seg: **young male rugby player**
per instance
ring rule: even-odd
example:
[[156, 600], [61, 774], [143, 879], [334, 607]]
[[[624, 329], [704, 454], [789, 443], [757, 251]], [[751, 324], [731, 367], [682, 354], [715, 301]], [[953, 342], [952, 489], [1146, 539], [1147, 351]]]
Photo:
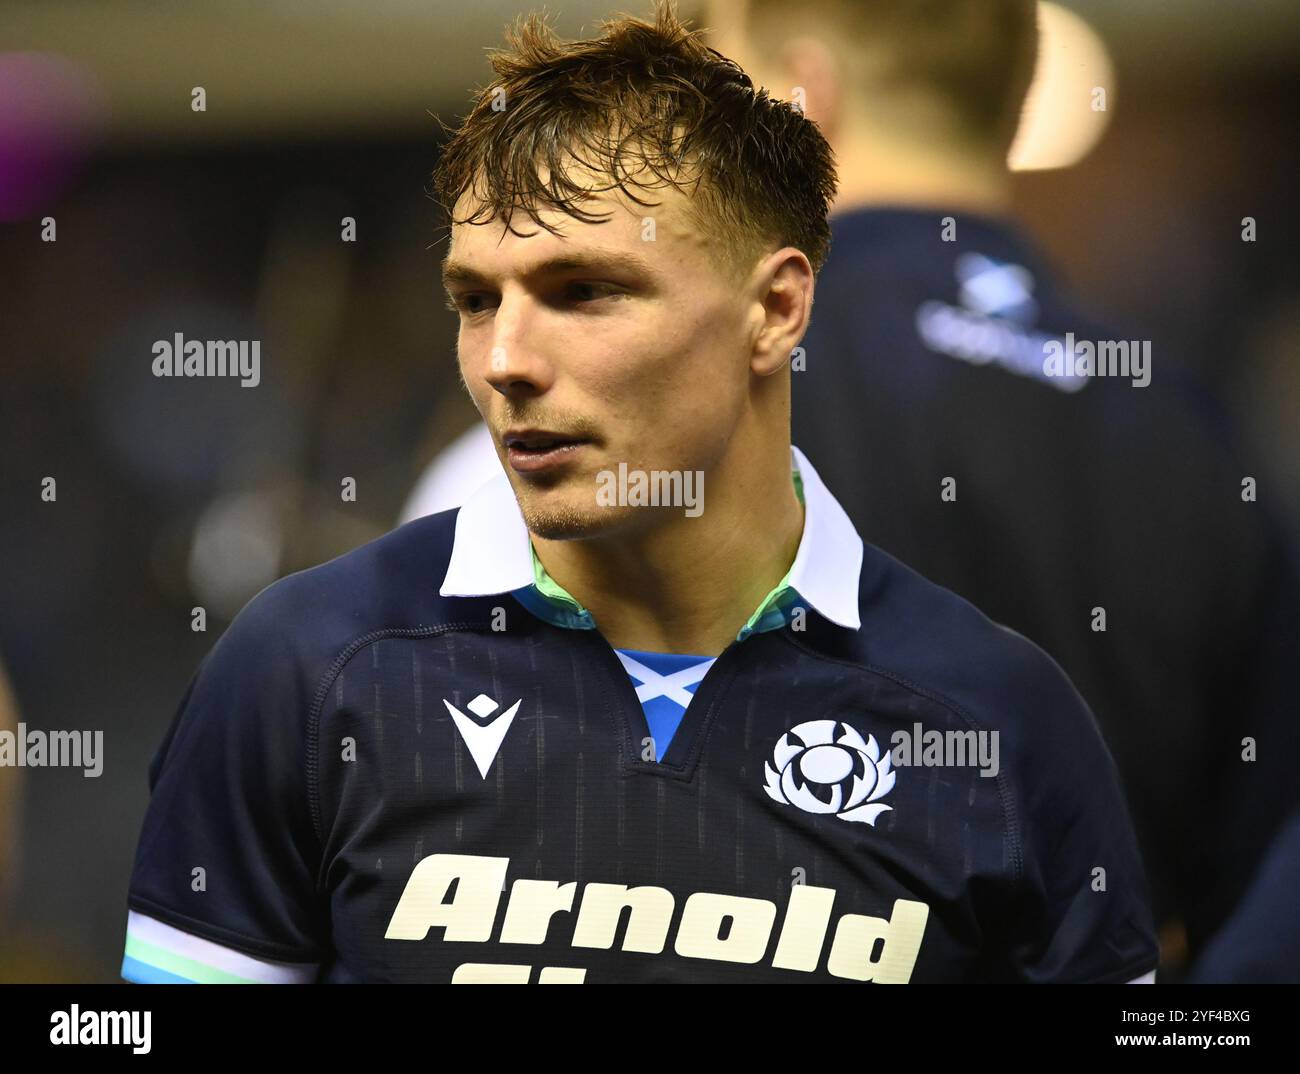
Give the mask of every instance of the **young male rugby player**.
[[1030, 643], [863, 542], [789, 435], [791, 357], [808, 323], [835, 181], [830, 151], [811, 121], [763, 92], [662, 8], [655, 22], [615, 20], [596, 39], [564, 44], [533, 18], [494, 59], [495, 76], [441, 156], [436, 189], [454, 219], [443, 276], [460, 318], [461, 375], [493, 435], [504, 469], [458, 510], [419, 520], [332, 562], [282, 580], [251, 601], [201, 666], [151, 773], [152, 795], [132, 880], [124, 977], [140, 981], [1130, 981], [1152, 972], [1157, 955], [1134, 840], [1113, 767], [1090, 713], [1058, 668]]

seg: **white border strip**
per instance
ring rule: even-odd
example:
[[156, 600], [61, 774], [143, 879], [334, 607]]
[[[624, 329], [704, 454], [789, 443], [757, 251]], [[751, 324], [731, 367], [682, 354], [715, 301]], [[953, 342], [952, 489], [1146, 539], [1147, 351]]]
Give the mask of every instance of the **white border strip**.
[[311, 983], [315, 981], [318, 968], [317, 964], [287, 963], [259, 959], [175, 928], [152, 917], [132, 910], [128, 912], [127, 933], [142, 942], [163, 948], [177, 955], [237, 976], [262, 983], [291, 984]]

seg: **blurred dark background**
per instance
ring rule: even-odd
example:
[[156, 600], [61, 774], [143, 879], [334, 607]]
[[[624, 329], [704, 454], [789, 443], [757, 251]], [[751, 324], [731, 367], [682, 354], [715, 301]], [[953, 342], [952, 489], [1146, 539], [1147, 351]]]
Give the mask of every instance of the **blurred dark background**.
[[[127, 881], [147, 794], [147, 768], [197, 663], [244, 601], [275, 578], [341, 553], [389, 529], [422, 466], [474, 419], [455, 372], [453, 316], [444, 310], [438, 275], [443, 233], [426, 188], [441, 137], [434, 114], [452, 122], [488, 71], [483, 55], [525, 3], [392, 0], [161, 5], [135, 0], [8, 1], [0, 13], [0, 645], [19, 716], [30, 728], [104, 730], [104, 774], [91, 780], [76, 769], [0, 770], [0, 818], [18, 829], [7, 862], [0, 832], [0, 980], [115, 981], [121, 958]], [[1228, 406], [1259, 465], [1260, 496], [1300, 516], [1300, 280], [1294, 254], [1300, 25], [1292, 2], [1076, 0], [1067, 4], [1099, 33], [1116, 71], [1106, 130], [1087, 157], [1069, 167], [1021, 172], [1016, 179], [1017, 213], [1088, 303], [1198, 376], [1207, 395]], [[151, 344], [178, 332], [192, 339], [261, 339], [261, 383], [153, 377]], [[615, 9], [603, 3], [550, 0], [556, 28], [576, 37]], [[1258, 242], [1242, 243], [1240, 220], [1257, 220]], [[191, 630], [193, 607], [207, 608], [207, 632]], [[341, 501], [343, 478], [356, 478], [357, 502]], [[41, 500], [43, 478], [57, 478], [57, 501]], [[206, 89], [207, 111], [191, 110], [193, 87]], [[343, 218], [355, 219], [356, 241], [342, 241]], [[41, 241], [51, 217], [58, 239]]]

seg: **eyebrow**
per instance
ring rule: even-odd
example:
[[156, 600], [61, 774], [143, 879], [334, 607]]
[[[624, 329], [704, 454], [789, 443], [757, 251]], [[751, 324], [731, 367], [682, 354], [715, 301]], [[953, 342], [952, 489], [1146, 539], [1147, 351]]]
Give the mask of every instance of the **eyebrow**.
[[[524, 277], [534, 277], [577, 270], [598, 272], [612, 270], [619, 270], [651, 275], [655, 273], [649, 262], [634, 254], [610, 251], [606, 252], [579, 254], [564, 254], [543, 260], [525, 269], [520, 275]], [[454, 284], [490, 284], [492, 278], [463, 262], [455, 261], [449, 256], [444, 263], [442, 273], [444, 288]]]

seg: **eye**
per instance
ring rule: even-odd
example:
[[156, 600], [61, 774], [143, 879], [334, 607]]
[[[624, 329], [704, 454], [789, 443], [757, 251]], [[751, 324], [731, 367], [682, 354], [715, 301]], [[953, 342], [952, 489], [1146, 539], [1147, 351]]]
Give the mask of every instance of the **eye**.
[[623, 292], [613, 285], [594, 281], [572, 281], [565, 285], [566, 298], [572, 301], [581, 302], [587, 302], [606, 297], [614, 298], [621, 297]]
[[450, 311], [472, 315], [483, 311], [487, 306], [483, 304], [488, 301], [488, 296], [479, 292], [465, 292], [449, 296], [445, 307]]

